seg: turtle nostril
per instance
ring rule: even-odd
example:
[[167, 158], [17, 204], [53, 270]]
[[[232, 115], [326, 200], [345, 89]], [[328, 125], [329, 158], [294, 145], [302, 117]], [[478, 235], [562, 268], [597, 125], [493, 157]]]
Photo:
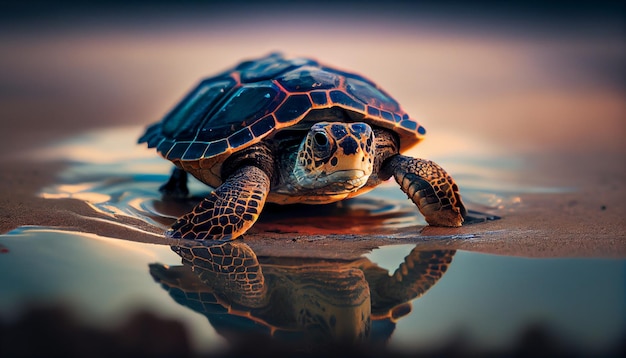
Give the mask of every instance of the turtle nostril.
[[328, 140], [325, 133], [321, 132], [319, 132], [314, 135], [314, 140], [317, 145], [321, 146], [325, 146], [328, 144]]

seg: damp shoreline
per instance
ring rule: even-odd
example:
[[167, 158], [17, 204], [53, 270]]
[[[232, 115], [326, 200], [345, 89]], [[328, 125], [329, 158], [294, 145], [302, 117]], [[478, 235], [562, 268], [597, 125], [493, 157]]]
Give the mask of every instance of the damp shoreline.
[[[331, 250], [336, 257], [353, 257], [380, 246], [412, 243], [434, 249], [450, 248], [502, 255], [532, 257], [591, 257], [626, 258], [626, 241], [622, 219], [626, 213], [619, 193], [597, 191], [587, 188], [561, 193], [537, 194], [522, 194], [518, 196], [519, 204], [512, 208], [490, 208], [487, 213], [500, 216], [499, 220], [483, 222], [456, 228], [441, 228], [417, 225], [394, 229], [372, 230], [367, 235], [349, 232], [350, 228], [332, 234], [332, 225], [322, 230], [316, 228], [315, 218], [304, 222], [305, 228], [280, 224], [280, 220], [264, 220], [265, 215], [285, 215], [271, 208], [242, 239], [257, 250], [277, 251], [290, 256], [325, 255]], [[173, 242], [163, 235], [169, 219], [158, 225], [153, 225], [140, 218], [104, 215], [96, 210], [86, 201], [72, 198], [44, 199], [40, 194], [43, 188], [61, 180], [60, 175], [71, 163], [44, 163], [34, 160], [17, 163], [4, 160], [0, 165], [11, 169], [2, 171], [1, 178], [7, 185], [2, 186], [0, 210], [4, 213], [0, 222], [0, 230], [5, 234], [22, 226], [34, 226], [46, 229], [84, 232], [112, 238], [167, 245]], [[194, 197], [183, 203], [174, 203], [173, 216], [184, 214], [201, 197]]]

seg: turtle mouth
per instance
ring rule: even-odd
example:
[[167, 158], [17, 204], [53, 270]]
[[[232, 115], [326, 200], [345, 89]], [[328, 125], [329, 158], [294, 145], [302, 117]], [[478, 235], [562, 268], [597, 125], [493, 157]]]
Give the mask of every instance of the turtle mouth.
[[362, 170], [344, 170], [340, 171], [337, 171], [327, 175], [316, 178], [315, 183], [320, 188], [324, 188], [329, 193], [335, 193], [350, 192], [361, 188], [367, 181], [370, 175]]

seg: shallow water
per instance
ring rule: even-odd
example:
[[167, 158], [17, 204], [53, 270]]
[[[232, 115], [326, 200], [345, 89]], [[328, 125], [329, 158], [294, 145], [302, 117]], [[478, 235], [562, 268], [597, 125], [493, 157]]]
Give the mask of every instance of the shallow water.
[[[7, 251], [0, 261], [2, 292], [0, 314], [5, 322], [14, 322], [26, 309], [42, 304], [67, 306], [86, 326], [118, 327], [138, 310], [155, 312], [159, 318], [179, 321], [187, 331], [192, 349], [202, 352], [213, 352], [230, 348], [241, 338], [253, 334], [268, 334], [272, 328], [280, 331], [276, 339], [302, 337], [302, 331], [319, 334], [316, 330], [300, 328], [295, 321], [288, 321], [259, 310], [254, 311], [243, 305], [227, 314], [227, 309], [241, 301], [230, 291], [221, 291], [194, 276], [199, 270], [191, 271], [169, 247], [101, 237], [94, 235], [39, 228], [24, 228], [2, 236], [0, 242]], [[506, 350], [520, 345], [527, 331], [538, 328], [552, 344], [560, 344], [584, 352], [602, 352], [617, 346], [623, 336], [626, 264], [624, 260], [594, 259], [529, 259], [457, 251], [444, 275], [419, 298], [409, 300], [413, 309], [395, 322], [373, 318], [366, 342], [385, 340], [388, 350], [421, 351], [447, 347], [451, 342], [473, 350]], [[321, 296], [333, 302], [347, 298], [345, 292], [334, 299], [325, 297], [334, 291], [328, 287], [314, 285], [338, 282], [322, 274], [304, 293], [297, 290], [299, 282], [309, 276], [299, 277], [296, 268], [316, 267], [314, 262], [294, 264], [284, 257], [281, 270], [280, 258], [264, 257], [266, 275], [272, 275], [271, 267], [286, 277], [283, 285], [297, 285], [286, 292], [292, 296], [280, 297], [282, 286], [271, 286], [275, 291], [271, 304], [278, 305], [286, 298], [290, 304], [275, 309], [298, 309], [304, 294]], [[401, 245], [376, 249], [364, 258], [393, 273], [414, 245]], [[196, 280], [181, 286], [184, 291], [159, 284], [172, 276], [158, 271], [162, 266], [182, 276], [181, 271]], [[355, 309], [343, 302], [329, 308], [337, 311]], [[325, 261], [325, 270], [338, 270], [345, 262], [334, 264]], [[353, 331], [363, 330], [364, 322], [349, 322]], [[250, 311], [257, 315], [256, 326], [247, 315]], [[322, 337], [334, 337], [331, 332], [323, 332]], [[205, 292], [205, 296], [195, 296], [193, 292]], [[204, 306], [197, 303], [200, 298], [207, 301]], [[221, 298], [217, 304], [213, 295]]]

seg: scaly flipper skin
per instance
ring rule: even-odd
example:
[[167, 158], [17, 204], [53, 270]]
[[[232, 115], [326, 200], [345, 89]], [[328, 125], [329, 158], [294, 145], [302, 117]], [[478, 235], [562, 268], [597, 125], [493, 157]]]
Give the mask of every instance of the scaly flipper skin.
[[198, 240], [229, 240], [234, 239], [246, 232], [256, 221], [265, 203], [270, 187], [270, 178], [264, 171], [255, 166], [244, 166], [233, 172], [226, 181], [201, 202], [189, 213], [178, 219], [167, 233], [168, 237]]
[[218, 242], [214, 245], [196, 244], [197, 246], [187, 243], [172, 247], [174, 251], [182, 257], [185, 262], [192, 266], [194, 272], [204, 283], [225, 296], [231, 301], [247, 307], [261, 307], [267, 304], [267, 288], [261, 266], [254, 251], [246, 244], [240, 241]]
[[370, 284], [372, 297], [372, 314], [378, 317], [387, 315], [394, 320], [408, 313], [406, 303], [421, 296], [433, 286], [443, 275], [447, 270], [455, 253], [455, 250], [422, 251], [416, 246], [390, 277], [388, 271], [379, 267], [368, 267], [364, 271], [367, 280]]
[[383, 169], [389, 176], [393, 175], [400, 187], [416, 205], [429, 224], [435, 226], [457, 227], [462, 225], [466, 212], [459, 193], [458, 187], [452, 178], [443, 168], [431, 161], [399, 155], [395, 155], [387, 160], [383, 165]]

